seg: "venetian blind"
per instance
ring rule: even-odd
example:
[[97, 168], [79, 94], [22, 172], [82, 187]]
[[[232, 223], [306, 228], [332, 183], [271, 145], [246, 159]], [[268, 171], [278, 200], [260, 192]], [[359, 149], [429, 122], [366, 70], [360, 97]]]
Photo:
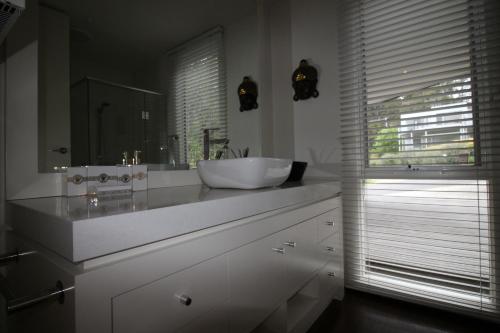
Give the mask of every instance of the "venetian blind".
[[[175, 110], [169, 113], [169, 133], [174, 133], [179, 137], [180, 151], [180, 160], [192, 167], [196, 167], [196, 162], [203, 158], [203, 134], [205, 129], [209, 130], [211, 139], [222, 139], [227, 137], [226, 84], [223, 37], [223, 32], [222, 28], [216, 28], [178, 47], [169, 53], [168, 59], [171, 75], [169, 79], [169, 110]], [[214, 154], [215, 148], [211, 147], [210, 152]]]
[[343, 156], [343, 182], [346, 277], [348, 286], [427, 304], [486, 315], [499, 315], [500, 232], [499, 216], [500, 110], [500, 62], [499, 5], [497, 1], [481, 0], [355, 0], [341, 2], [339, 55], [340, 65]]

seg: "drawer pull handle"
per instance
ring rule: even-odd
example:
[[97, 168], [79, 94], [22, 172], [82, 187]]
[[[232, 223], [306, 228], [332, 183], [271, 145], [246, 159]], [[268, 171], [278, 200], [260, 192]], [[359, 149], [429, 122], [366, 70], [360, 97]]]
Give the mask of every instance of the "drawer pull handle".
[[331, 277], [335, 277], [335, 273], [333, 272], [328, 272], [328, 276]]
[[7, 313], [11, 313], [31, 307], [44, 302], [57, 300], [59, 304], [64, 304], [65, 298], [66, 293], [74, 289], [75, 286], [65, 287], [61, 281], [57, 281], [55, 287], [42, 292], [40, 294], [34, 295], [27, 297], [23, 297], [15, 299], [12, 299], [7, 302]]
[[283, 244], [284, 245], [288, 246], [290, 247], [294, 247], [292, 248], [296, 247], [296, 242], [292, 241], [288, 241]]
[[326, 250], [330, 252], [335, 252], [335, 248], [329, 246], [325, 248], [327, 249]]
[[180, 296], [176, 296], [181, 304], [188, 306], [192, 304], [192, 300], [189, 296], [185, 295], [178, 295]]
[[284, 248], [272, 248], [273, 251], [281, 254], [285, 254], [285, 252]]
[[0, 266], [15, 262], [18, 263], [21, 258], [21, 257], [37, 253], [34, 251], [20, 251], [16, 249], [15, 251], [10, 253], [0, 254]]
[[332, 226], [333, 228], [334, 224], [334, 221], [328, 221], [324, 223], [328, 226]]

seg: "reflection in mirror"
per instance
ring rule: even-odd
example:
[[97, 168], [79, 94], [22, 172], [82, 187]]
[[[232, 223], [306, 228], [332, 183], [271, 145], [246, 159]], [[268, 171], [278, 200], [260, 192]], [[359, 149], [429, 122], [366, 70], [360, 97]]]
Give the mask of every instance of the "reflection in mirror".
[[[245, 75], [256, 76], [256, 53], [247, 52], [242, 43], [247, 43], [249, 48], [256, 48], [257, 37], [250, 34], [257, 31], [256, 3], [252, 1], [230, 0], [143, 1], [139, 7], [136, 2], [59, 0], [39, 0], [38, 54], [39, 58], [39, 172], [57, 171], [69, 166], [92, 165], [109, 165], [138, 162], [147, 164], [153, 170], [186, 169], [196, 167], [196, 160], [228, 156], [231, 125], [228, 113], [238, 109], [235, 83]], [[231, 129], [236, 143], [252, 147], [250, 152], [258, 155], [252, 148], [258, 144], [242, 132], [243, 139], [237, 137], [238, 126]], [[248, 127], [257, 123], [245, 115]], [[235, 85], [228, 88], [228, 83]]]
[[118, 163], [121, 158], [122, 163], [131, 163], [135, 153], [139, 155], [141, 160], [151, 164], [167, 164], [175, 166], [178, 161], [178, 148], [171, 139], [169, 145], [166, 128], [167, 128], [165, 95], [159, 92], [144, 90], [101, 80], [94, 78], [86, 77], [71, 85], [70, 94], [71, 102], [70, 106], [71, 120], [71, 165], [112, 165]]

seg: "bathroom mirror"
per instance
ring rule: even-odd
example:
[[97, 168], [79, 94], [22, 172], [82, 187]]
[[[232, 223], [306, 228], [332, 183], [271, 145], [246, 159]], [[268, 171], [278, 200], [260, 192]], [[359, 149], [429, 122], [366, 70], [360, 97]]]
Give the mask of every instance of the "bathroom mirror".
[[235, 150], [249, 148], [251, 157], [260, 155], [259, 111], [240, 113], [236, 89], [245, 75], [258, 82], [258, 18], [256, 1], [248, 0], [119, 1], [77, 0], [35, 0], [27, 2], [27, 10], [37, 10], [38, 21], [38, 172], [58, 172], [69, 166], [88, 165], [109, 165], [134, 162], [145, 163], [153, 170], [189, 169], [194, 167], [198, 159], [214, 158], [216, 154], [229, 154], [228, 145]]

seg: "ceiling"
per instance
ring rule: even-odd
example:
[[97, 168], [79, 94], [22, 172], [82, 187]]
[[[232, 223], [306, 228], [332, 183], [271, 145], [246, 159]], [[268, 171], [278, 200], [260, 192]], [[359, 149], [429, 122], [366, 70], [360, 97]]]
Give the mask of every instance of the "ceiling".
[[71, 48], [72, 56], [80, 57], [91, 61], [138, 68], [157, 58], [161, 54], [177, 45], [218, 25], [227, 25], [249, 15], [256, 14], [256, 0], [142, 0], [138, 1], [122, 0], [40, 0], [41, 4], [69, 14], [72, 31], [72, 39]]

